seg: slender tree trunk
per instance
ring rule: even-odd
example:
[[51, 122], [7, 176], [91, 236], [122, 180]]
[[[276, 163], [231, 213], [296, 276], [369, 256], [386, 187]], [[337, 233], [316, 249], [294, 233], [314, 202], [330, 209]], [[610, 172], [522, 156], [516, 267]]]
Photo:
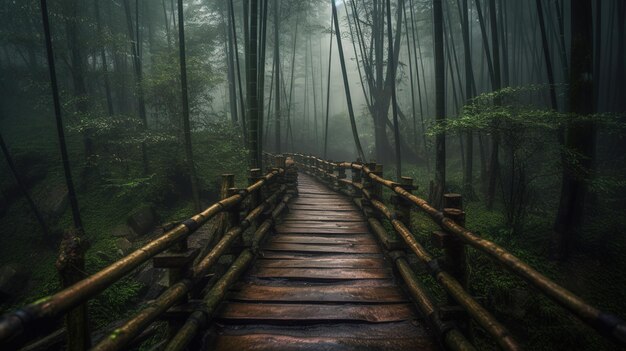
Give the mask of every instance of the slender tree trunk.
[[234, 0], [229, 0], [229, 12], [231, 20], [232, 26], [233, 43], [234, 47], [235, 55], [236, 68], [237, 78], [239, 90], [240, 108], [241, 114], [242, 132], [242, 136], [245, 144], [247, 144], [247, 122], [246, 109], [244, 100], [245, 98], [245, 94], [243, 88], [242, 80], [241, 67], [239, 57], [238, 41], [237, 39], [236, 26], [233, 3]]
[[[436, 105], [435, 117], [437, 122], [441, 127], [445, 122], [445, 75], [443, 19], [443, 15], [442, 0], [432, 0], [433, 5], [434, 45], [435, 79]], [[434, 188], [432, 192], [431, 201], [436, 208], [442, 207], [443, 195], [445, 191], [446, 173], [446, 137], [445, 132], [439, 132], [436, 137], [436, 159]]]
[[[56, 72], [47, 5], [47, 0], [41, 0], [40, 5], [45, 38], [47, 57], [58, 138], [68, 194], [73, 221], [74, 229], [69, 230], [61, 246], [61, 251], [57, 266], [63, 287], [67, 287], [84, 277], [84, 253], [86, 241], [84, 237], [83, 226], [72, 176], [69, 158], [66, 145]], [[88, 349], [91, 344], [88, 325], [87, 312], [87, 304], [83, 304], [71, 310], [66, 316], [67, 346], [68, 351], [80, 351]], [[64, 245], [70, 242], [74, 245]]]
[[[110, 79], [108, 69], [107, 59], [105, 47], [103, 45], [100, 51], [100, 57], [101, 57], [104, 82], [105, 93], [107, 105], [107, 110], [110, 117], [114, 114], [114, 110], [112, 97], [110, 85]], [[104, 35], [102, 28], [100, 15], [99, 0], [94, 1], [97, 31], [101, 41]]]
[[357, 129], [351, 96], [349, 83], [347, 74], [347, 70], [344, 57], [343, 49], [336, 5], [335, 0], [331, 0], [334, 25], [341, 66], [348, 109], [352, 132], [358, 157], [365, 161], [366, 160], [360, 141]]
[[[500, 60], [497, 21], [495, 0], [489, 0], [490, 8], [490, 18], [491, 34], [493, 53], [493, 66], [494, 73], [493, 90], [496, 91], [500, 90], [501, 86], [501, 75]], [[492, 210], [496, 191], [497, 176], [499, 172], [499, 135], [496, 133], [492, 133], [492, 147], [490, 161], [489, 179], [487, 197], [487, 208]], [[499, 101], [494, 101], [494, 104], [499, 104]]]
[[184, 27], [184, 23], [183, 0], [178, 0], [178, 14], [179, 36], [179, 48], [180, 66], [181, 82], [182, 104], [183, 129], [186, 161], [190, 179], [192, 198], [194, 203], [194, 207], [197, 212], [201, 211], [198, 182], [193, 159], [193, 150], [191, 138], [191, 131], [189, 111], [188, 88], [187, 79], [186, 56], [185, 36]]
[[[138, 109], [140, 118], [143, 124], [143, 128], [147, 130], [147, 118], [143, 87], [143, 80], [142, 65], [138, 50], [139, 46], [138, 38], [134, 38], [134, 34], [132, 16], [129, 1], [131, 0], [124, 0], [123, 2], [125, 11], [129, 37], [131, 41], [131, 51], [135, 72], [138, 101]], [[146, 145], [143, 141], [141, 147], [142, 151], [143, 169], [144, 174], [149, 173]]]
[[[417, 32], [415, 28], [415, 24], [413, 0], [409, 0], [409, 4], [411, 16], [411, 29], [413, 37], [413, 51], [415, 58], [415, 62], [417, 86], [417, 91], [419, 99], [420, 118], [422, 137], [426, 164], [428, 172], [430, 173], [430, 158], [428, 154], [428, 148], [426, 136], [426, 129], [424, 117], [425, 112], [423, 107], [422, 92], [422, 85], [420, 82], [420, 67], [418, 64], [418, 57], [420, 61], [422, 70], [421, 75], [424, 82], [424, 89], [425, 87], [425, 82], [423, 65], [423, 61], [421, 57], [421, 47], [419, 47], [419, 42]], [[426, 107], [426, 114], [428, 111], [428, 99], [425, 91]], [[419, 57], [418, 52], [417, 48], [419, 48]]]
[[[481, 0], [475, 0], [479, 22], [481, 30], [483, 45], [485, 52], [485, 56], [493, 90], [498, 90], [494, 88], [496, 84], [495, 79], [494, 65], [488, 41], [487, 32], [486, 28], [481, 4]], [[494, 53], [498, 52], [494, 47]]]
[[[471, 57], [471, 51], [469, 29], [469, 15], [468, 0], [462, 0], [462, 6], [461, 13], [463, 42], [464, 48], [465, 82], [466, 102], [470, 101], [474, 96], [476, 89], [474, 81], [474, 76]], [[464, 195], [470, 199], [474, 199], [476, 197], [473, 185], [473, 160], [474, 138], [472, 131], [470, 129], [466, 134], [466, 151], [463, 181], [464, 187]]]
[[291, 65], [291, 69], [290, 84], [288, 100], [287, 105], [287, 133], [286, 138], [292, 149], [293, 149], [293, 133], [291, 123], [291, 115], [293, 99], [293, 94], [295, 78], [295, 63], [296, 53], [300, 16], [298, 15], [296, 19], [295, 31], [294, 31], [292, 52]]
[[[392, 109], [394, 129], [395, 158], [396, 164], [396, 178], [399, 183], [401, 181], [402, 171], [400, 134], [398, 120], [398, 110], [396, 92], [396, 78], [395, 73], [391, 78], [390, 84], [391, 88], [392, 104]], [[388, 47], [388, 60], [390, 67], [388, 68], [395, 72], [394, 47], [391, 19], [391, 0], [386, 0], [387, 16]], [[400, 32], [396, 34], [400, 37]]]
[[536, 4], [538, 19], [540, 26], [543, 51], [547, 74], [548, 80], [550, 87], [549, 91], [550, 95], [551, 106], [554, 111], [558, 111], [557, 96], [556, 97], [555, 81], [553, 72], [552, 63], [550, 56], [550, 49], [548, 43], [542, 7], [541, 0], [536, 0]]
[[280, 71], [281, 73], [280, 64], [280, 33], [279, 0], [274, 0], [274, 41], [275, 85], [276, 96], [275, 99], [275, 150], [277, 154], [281, 154], [281, 107], [280, 86], [281, 78]]
[[231, 118], [232, 125], [237, 125], [238, 121], [237, 96], [235, 73], [235, 59], [233, 34], [234, 32], [233, 27], [235, 25], [230, 15], [230, 7], [228, 7], [226, 19], [224, 21], [227, 25], [227, 31], [226, 35], [227, 45], [227, 54], [226, 56], [227, 60], [229, 99]]
[[[330, 38], [329, 52], [328, 63], [327, 88], [326, 105], [326, 111], [325, 120], [324, 127], [325, 125], [324, 137], [323, 158], [327, 159], [328, 140], [329, 120], [330, 98], [331, 76], [332, 66], [332, 62], [333, 34], [331, 29]], [[335, 19], [331, 18], [331, 22]]]
[[258, 168], [260, 164], [259, 159], [258, 128], [259, 115], [258, 104], [258, 19], [258, 0], [249, 0], [249, 32], [247, 35], [248, 41], [246, 63], [246, 80], [247, 90], [246, 88], [247, 113], [249, 120], [249, 127], [248, 146], [250, 154], [250, 168]]
[[267, 28], [267, 14], [268, 8], [267, 1], [261, 1], [259, 5], [260, 16], [258, 22], [261, 27], [258, 34], [259, 38], [258, 51], [259, 56], [257, 65], [258, 83], [258, 92], [257, 96], [258, 106], [258, 115], [256, 127], [256, 133], [257, 139], [256, 143], [257, 147], [256, 152], [257, 168], [263, 169], [262, 159], [263, 161], [263, 138], [262, 129], [264, 118], [265, 82], [266, 50]]
[[406, 7], [402, 7], [404, 19], [408, 30], [405, 30], [405, 34], [407, 43], [407, 51], [409, 63], [410, 90], [411, 100], [412, 123], [413, 139], [413, 144], [417, 152], [418, 147], [417, 134], [416, 109], [414, 78], [412, 57], [411, 48], [410, 46], [411, 42], [409, 36], [408, 23], [409, 23], [406, 11]]
[[[593, 123], [588, 121], [578, 121], [572, 123], [568, 126], [566, 138], [566, 146], [578, 159], [565, 165], [563, 176], [560, 203], [555, 225], [556, 235], [556, 258], [563, 260], [569, 259], [572, 247], [581, 228], [585, 214], [585, 202], [587, 198], [587, 181], [590, 175], [593, 159], [595, 140], [595, 129]], [[592, 4], [591, 0], [571, 0], [571, 60], [570, 83], [570, 112], [580, 115], [588, 115], [594, 113], [593, 88], [593, 43]]]
[[[72, 0], [66, 4], [65, 15], [65, 26], [67, 38], [67, 42], [71, 60], [71, 72], [74, 94], [76, 111], [82, 118], [86, 118], [89, 111], [88, 102], [89, 97], [85, 80], [85, 65], [79, 41], [79, 23], [78, 12], [79, 6], [76, 0]], [[86, 128], [83, 134], [83, 140], [86, 164], [90, 167], [94, 153], [94, 148], [91, 128]]]

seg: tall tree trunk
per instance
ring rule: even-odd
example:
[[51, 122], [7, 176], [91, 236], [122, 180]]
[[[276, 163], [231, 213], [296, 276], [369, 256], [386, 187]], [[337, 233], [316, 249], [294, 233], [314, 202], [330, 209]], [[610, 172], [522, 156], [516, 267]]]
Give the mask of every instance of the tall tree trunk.
[[287, 128], [286, 141], [290, 144], [293, 150], [293, 133], [291, 123], [291, 115], [293, 100], [293, 94], [295, 78], [295, 63], [297, 43], [298, 36], [299, 22], [300, 16], [298, 15], [296, 19], [295, 31], [294, 31], [292, 52], [291, 65], [290, 86], [289, 90], [289, 94], [287, 104]]
[[240, 108], [241, 113], [242, 133], [244, 144], [247, 144], [247, 122], [246, 109], [244, 100], [245, 98], [242, 81], [241, 68], [239, 57], [238, 40], [237, 41], [236, 25], [234, 11], [233, 0], [229, 0], [229, 13], [232, 26], [231, 25], [233, 39], [233, 43], [235, 55], [235, 59], [237, 78], [239, 90]]
[[553, 72], [552, 63], [550, 56], [550, 50], [547, 38], [543, 12], [541, 0], [536, 0], [536, 6], [541, 33], [542, 45], [548, 80], [550, 87], [549, 91], [550, 95], [551, 106], [554, 111], [558, 111], [557, 96], [556, 97], [555, 81]]
[[[47, 0], [41, 0], [40, 4], [50, 78], [51, 89], [59, 144], [72, 216], [74, 229], [69, 231], [63, 242], [57, 268], [59, 270], [62, 286], [67, 287], [84, 277], [84, 250], [86, 242], [84, 237], [83, 226], [73, 181], [65, 137], [57, 79], [47, 5]], [[71, 310], [66, 316], [67, 346], [68, 351], [81, 351], [89, 348], [91, 343], [90, 339], [87, 316], [87, 304], [83, 304]], [[74, 245], [64, 245], [69, 242]]]
[[[497, 16], [496, 9], [495, 0], [489, 0], [490, 10], [490, 19], [493, 59], [493, 71], [494, 75], [493, 86], [493, 90], [497, 91], [501, 89], [501, 78], [500, 55], [498, 36]], [[494, 203], [498, 172], [499, 174], [499, 135], [496, 133], [492, 133], [492, 145], [490, 161], [489, 182], [487, 192], [487, 208], [492, 209]], [[494, 101], [494, 104], [499, 104], [499, 101]]]
[[[84, 75], [84, 63], [79, 41], [79, 33], [78, 22], [79, 24], [78, 12], [79, 6], [76, 0], [72, 0], [66, 4], [65, 15], [65, 26], [67, 38], [67, 42], [71, 60], [71, 72], [74, 94], [76, 111], [80, 116], [81, 119], [86, 117], [89, 111], [88, 102], [88, 97], [87, 88]], [[94, 153], [93, 137], [91, 128], [86, 128], [83, 134], [83, 140], [86, 163], [90, 167]]]
[[[442, 0], [433, 0], [433, 18], [435, 77], [436, 107], [435, 117], [437, 122], [441, 127], [445, 122], [445, 75], [443, 19], [443, 15]], [[446, 174], [446, 137], [445, 132], [439, 132], [436, 137], [436, 154], [435, 177], [434, 187], [431, 193], [431, 202], [437, 208], [441, 207], [445, 190]]]
[[231, 116], [231, 121], [233, 125], [237, 125], [238, 121], [237, 98], [237, 94], [235, 78], [235, 58], [233, 38], [233, 26], [235, 25], [230, 16], [230, 11], [228, 6], [227, 14], [225, 21], [227, 31], [225, 40], [227, 41], [227, 54], [226, 56], [227, 60], [229, 100]]
[[[568, 259], [573, 245], [580, 230], [585, 214], [585, 203], [587, 196], [587, 182], [589, 178], [593, 159], [595, 140], [595, 129], [593, 123], [588, 121], [577, 121], [569, 124], [566, 136], [566, 148], [579, 157], [564, 166], [560, 203], [555, 225], [556, 235], [556, 258], [563, 260]], [[570, 94], [569, 99], [571, 112], [580, 115], [588, 115], [594, 113], [593, 88], [593, 45], [592, 0], [571, 0], [571, 51]]]
[[407, 44], [407, 51], [409, 63], [410, 90], [411, 100], [412, 123], [413, 141], [413, 145], [417, 152], [418, 147], [417, 134], [416, 109], [415, 90], [414, 81], [413, 64], [411, 48], [411, 43], [409, 35], [408, 24], [409, 23], [406, 11], [406, 7], [403, 7], [403, 14], [407, 29], [406, 28], [405, 33]]
[[[330, 98], [331, 76], [332, 66], [332, 62], [333, 34], [331, 29], [328, 62], [327, 88], [326, 105], [326, 109], [325, 122], [324, 124], [325, 128], [324, 135], [323, 158], [327, 160], [328, 140], [329, 120]], [[331, 18], [331, 22], [335, 19]]]
[[[398, 110], [396, 92], [396, 74], [390, 77], [391, 94], [392, 100], [392, 109], [394, 129], [394, 135], [396, 170], [396, 178], [399, 183], [401, 181], [402, 171], [400, 134], [398, 120]], [[388, 56], [389, 68], [395, 73], [394, 46], [391, 19], [391, 0], [386, 0], [387, 18], [388, 46]], [[400, 37], [400, 32], [396, 34]]]
[[[110, 79], [108, 69], [107, 59], [106, 52], [104, 45], [100, 49], [100, 57], [101, 57], [104, 82], [105, 93], [107, 105], [107, 110], [110, 117], [114, 114], [114, 110], [112, 97], [110, 85]], [[103, 38], [103, 32], [101, 22], [100, 14], [99, 1], [95, 0], [94, 3], [95, 9], [95, 13], [97, 29], [98, 34], [101, 41]]]
[[279, 0], [274, 0], [274, 41], [275, 85], [276, 96], [275, 99], [275, 152], [280, 155], [281, 151], [281, 107], [280, 86], [281, 78], [280, 71], [281, 73], [280, 64], [280, 35]]
[[248, 42], [246, 62], [246, 86], [247, 114], [249, 119], [248, 132], [248, 146], [250, 154], [250, 168], [258, 168], [260, 164], [259, 155], [260, 148], [258, 142], [258, 123], [259, 119], [258, 98], [258, 18], [259, 11], [258, 6], [258, 0], [249, 0], [249, 25]]
[[[139, 45], [138, 38], [135, 38], [134, 33], [132, 15], [129, 2], [131, 0], [124, 0], [123, 2], [125, 11], [129, 37], [131, 41], [131, 51], [135, 73], [137, 89], [138, 103], [138, 109], [140, 118], [143, 124], [143, 128], [147, 130], [147, 118], [143, 87], [143, 80], [142, 65], [139, 53]], [[145, 142], [142, 142], [141, 148], [142, 152], [143, 171], [146, 175], [149, 171], [146, 146]]]
[[358, 157], [364, 161], [366, 160], [360, 141], [357, 129], [351, 96], [349, 83], [347, 74], [347, 70], [344, 57], [343, 49], [336, 5], [335, 0], [331, 0], [334, 26], [342, 71], [344, 86], [348, 109], [352, 132]]
[[256, 152], [257, 168], [263, 169], [262, 161], [263, 157], [262, 153], [263, 147], [263, 139], [262, 128], [264, 119], [265, 87], [265, 82], [266, 50], [267, 28], [267, 14], [268, 8], [267, 1], [261, 1], [259, 5], [260, 7], [260, 17], [258, 21], [260, 28], [258, 35], [259, 38], [258, 51], [259, 56], [257, 66], [258, 82], [257, 87], [258, 91], [257, 96], [258, 106], [257, 111], [258, 114], [256, 126], [256, 135], [257, 139], [256, 144], [257, 145]]
[[191, 137], [191, 131], [189, 111], [188, 89], [187, 78], [186, 53], [184, 23], [183, 0], [178, 0], [178, 14], [179, 36], [179, 46], [180, 68], [181, 82], [182, 104], [183, 129], [186, 161], [189, 174], [193, 201], [196, 212], [201, 211], [198, 182], [193, 159], [193, 151]]
[[[469, 15], [468, 0], [462, 0], [461, 18], [462, 20], [462, 31], [464, 50], [465, 90], [466, 94], [466, 102], [471, 100], [476, 92], [471, 56], [471, 52], [469, 28]], [[473, 160], [474, 138], [472, 131], [471, 130], [466, 133], [466, 151], [464, 173], [463, 178], [464, 194], [467, 198], [472, 199], [476, 198], [473, 183]]]

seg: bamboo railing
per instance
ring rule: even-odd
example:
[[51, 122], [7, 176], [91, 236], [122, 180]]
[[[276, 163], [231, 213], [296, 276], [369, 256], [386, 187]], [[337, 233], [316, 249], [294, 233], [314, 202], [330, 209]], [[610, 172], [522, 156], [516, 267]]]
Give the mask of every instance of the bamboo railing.
[[[452, 299], [464, 309], [468, 315], [494, 338], [501, 348], [508, 350], [517, 350], [521, 348], [503, 325], [467, 292], [464, 252], [463, 245], [468, 245], [485, 254], [531, 285], [602, 335], [622, 346], [626, 346], [626, 323], [617, 316], [602, 311], [588, 304], [582, 299], [542, 274], [502, 247], [473, 233], [464, 227], [464, 213], [460, 208], [461, 197], [454, 194], [447, 195], [443, 211], [439, 211], [426, 201], [411, 193], [413, 179], [405, 178], [399, 183], [383, 178], [382, 165], [327, 161], [313, 156], [293, 154], [296, 165], [308, 173], [332, 185], [338, 190], [360, 197], [359, 203], [368, 217], [370, 226], [395, 260], [396, 267], [407, 284], [410, 292], [418, 306], [433, 322], [434, 328], [442, 333], [443, 342], [450, 347], [459, 348], [450, 344], [450, 333], [454, 328], [442, 327], [436, 317], [437, 309], [415, 276], [394, 239], [387, 233], [377, 217], [387, 219], [404, 243], [425, 267]], [[411, 231], [410, 216], [411, 208], [416, 208], [427, 214], [443, 230], [433, 234], [434, 239], [445, 252], [447, 264], [442, 268], [438, 260], [433, 258], [416, 239]], [[383, 201], [382, 186], [391, 189], [393, 196], [394, 210], [389, 209]], [[352, 170], [352, 180], [347, 179], [345, 170]]]
[[[96, 343], [92, 350], [125, 350], [153, 323], [161, 318], [169, 311], [185, 303], [207, 284], [206, 277], [220, 257], [226, 254], [236, 240], [241, 238], [244, 232], [251, 228], [255, 229], [249, 248], [243, 249], [227, 272], [213, 285], [205, 296], [201, 296], [196, 310], [187, 317], [188, 321], [172, 341], [179, 345], [189, 340], [198, 329], [191, 331], [187, 324], [202, 320], [198, 325], [208, 323], [215, 308], [229, 287], [255, 256], [260, 242], [284, 209], [287, 201], [295, 194], [297, 173], [293, 167], [287, 167], [283, 156], [275, 156], [273, 168], [263, 175], [259, 169], [250, 170], [249, 187], [241, 189], [234, 188], [234, 179], [232, 175], [224, 175], [222, 185], [223, 199], [168, 231], [161, 236], [98, 272], [61, 291], [0, 317], [0, 350], [17, 349], [27, 342], [39, 338], [43, 326], [54, 325], [71, 310], [84, 304], [150, 259], [154, 259], [154, 267], [169, 268], [169, 287], [156, 298]], [[228, 221], [221, 236], [214, 246], [206, 249], [203, 257], [198, 257], [198, 251], [187, 248], [187, 237], [221, 213]], [[239, 219], [240, 213], [244, 213], [244, 217]], [[174, 330], [175, 326], [171, 325], [169, 329]]]

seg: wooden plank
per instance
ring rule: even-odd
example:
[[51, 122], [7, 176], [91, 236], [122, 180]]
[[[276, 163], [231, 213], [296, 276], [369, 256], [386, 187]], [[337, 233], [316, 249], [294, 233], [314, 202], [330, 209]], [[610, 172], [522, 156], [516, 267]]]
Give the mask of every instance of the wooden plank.
[[264, 251], [284, 251], [307, 252], [343, 253], [381, 253], [380, 248], [376, 245], [326, 245], [304, 244], [273, 243], [272, 243], [264, 247]]
[[357, 254], [353, 253], [349, 254], [343, 253], [335, 253], [313, 252], [296, 252], [274, 251], [261, 251], [261, 257], [265, 259], [297, 260], [320, 259], [338, 259], [361, 258], [377, 258], [382, 259], [382, 254]]
[[337, 211], [341, 212], [346, 211], [356, 211], [360, 213], [360, 210], [356, 206], [352, 205], [344, 205], [326, 206], [302, 205], [295, 205], [289, 204], [288, 206], [291, 210], [298, 211], [302, 210], [311, 211]]
[[346, 217], [345, 218], [339, 217], [334, 217], [330, 218], [327, 216], [304, 216], [293, 213], [284, 217], [284, 221], [301, 221], [303, 220], [310, 221], [310, 220], [326, 222], [330, 221], [353, 222], [362, 222], [364, 221], [363, 217], [358, 216]]
[[253, 284], [246, 284], [241, 287], [241, 290], [233, 292], [228, 296], [230, 300], [244, 301], [299, 302], [341, 302], [364, 303], [390, 303], [409, 302], [401, 291], [395, 287], [370, 287], [366, 289], [357, 286], [337, 285], [327, 285], [311, 287], [301, 286], [268, 286]]
[[365, 269], [327, 268], [278, 268], [258, 267], [251, 272], [249, 276], [261, 278], [278, 278], [302, 280], [338, 280], [373, 279], [390, 279], [391, 275], [389, 271], [385, 269]]
[[340, 211], [342, 212], [331, 210], [300, 210], [296, 211], [292, 211], [292, 215], [303, 216], [310, 216], [314, 217], [323, 216], [330, 218], [344, 218], [348, 217], [353, 218], [358, 218], [364, 221], [364, 218], [359, 211], [355, 210], [349, 211]]
[[367, 258], [309, 258], [307, 259], [300, 259], [296, 260], [292, 259], [259, 259], [256, 263], [255, 267], [289, 268], [379, 268], [384, 266], [385, 262], [383, 259]]
[[362, 245], [377, 245], [376, 241], [370, 235], [331, 235], [327, 236], [299, 235], [286, 235], [282, 234], [280, 235], [276, 235], [270, 238], [269, 242], [274, 243], [289, 243], [312, 244], [334, 244], [343, 245], [347, 244]]
[[367, 228], [365, 227], [360, 228], [356, 227], [350, 228], [310, 228], [288, 227], [277, 228], [277, 232], [284, 234], [354, 234], [358, 235], [367, 234], [368, 232]]
[[260, 304], [231, 302], [223, 306], [218, 316], [220, 320], [227, 322], [235, 321], [239, 322], [288, 323], [292, 326], [296, 323], [354, 322], [382, 323], [409, 320], [416, 318], [410, 304], [358, 305], [280, 304]]
[[294, 336], [271, 334], [250, 334], [246, 335], [220, 335], [216, 338], [215, 345], [212, 349], [220, 350], [274, 351], [279, 349], [282, 351], [317, 351], [321, 350], [328, 351], [383, 350], [388, 351], [424, 351], [437, 350], [432, 341], [428, 337], [416, 338], [381, 338], [339, 337], [322, 337]]
[[278, 225], [278, 227], [284, 226], [289, 227], [300, 227], [309, 228], [313, 227], [313, 228], [317, 227], [324, 228], [343, 228], [362, 227], [366, 227], [366, 223], [365, 221], [357, 223], [345, 222], [311, 221], [313, 220], [304, 220], [300, 221], [295, 221], [285, 222]]

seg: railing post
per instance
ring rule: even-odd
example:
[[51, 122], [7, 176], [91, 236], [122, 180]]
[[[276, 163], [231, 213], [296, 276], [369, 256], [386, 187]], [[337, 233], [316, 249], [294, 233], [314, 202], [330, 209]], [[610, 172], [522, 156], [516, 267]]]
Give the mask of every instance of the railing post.
[[[395, 212], [398, 218], [407, 228], [411, 229], [411, 213], [412, 203], [400, 196], [395, 194], [391, 197], [391, 201], [394, 206]], [[400, 187], [410, 193], [415, 189], [413, 183], [413, 179], [409, 177], [401, 177]]]
[[[445, 260], [445, 269], [466, 289], [468, 282], [467, 271], [466, 252], [464, 244], [461, 239], [450, 233], [443, 231], [435, 231], [433, 234], [433, 240], [436, 246], [444, 250]], [[461, 226], [465, 226], [465, 213], [462, 209], [462, 196], [459, 194], [444, 194], [444, 207], [443, 212], [444, 216], [454, 221]]]
[[[372, 182], [372, 194], [378, 199], [383, 199], [383, 187], [380, 183], [376, 182]], [[376, 164], [373, 170], [374, 174], [380, 177], [383, 177], [383, 165], [381, 164]]]
[[[344, 183], [340, 180], [347, 179], [346, 170], [344, 167], [338, 166], [337, 169], [338, 174], [337, 177], [337, 189], [340, 191], [345, 188], [344, 185]], [[338, 162], [338, 164], [344, 163], [342, 162]]]
[[334, 178], [331, 176], [334, 175], [335, 170], [333, 165], [332, 164], [333, 160], [327, 160], [324, 164], [324, 178], [327, 183], [329, 183], [330, 186], [334, 188]]
[[[86, 274], [84, 272], [85, 263], [84, 252], [86, 243], [81, 240], [84, 236], [78, 229], [70, 229], [64, 235], [61, 245], [60, 254], [56, 262], [56, 266], [61, 282], [61, 287], [66, 288], [85, 278]], [[72, 351], [78, 351], [87, 350], [91, 345], [88, 323], [88, 303], [84, 303], [69, 311], [65, 317], [65, 321], [67, 333], [67, 350]]]
[[[250, 200], [250, 210], [252, 210], [258, 206], [261, 202], [263, 200], [263, 196], [262, 192], [264, 187], [262, 187], [254, 193], [249, 194]], [[252, 185], [261, 179], [262, 175], [261, 169], [254, 168], [249, 170], [248, 185], [250, 186]], [[252, 229], [256, 228], [256, 223], [252, 223]]]

